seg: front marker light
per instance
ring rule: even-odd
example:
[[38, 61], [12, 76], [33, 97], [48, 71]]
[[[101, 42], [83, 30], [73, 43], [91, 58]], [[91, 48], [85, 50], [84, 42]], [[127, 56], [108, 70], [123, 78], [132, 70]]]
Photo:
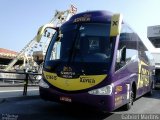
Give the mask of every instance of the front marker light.
[[107, 86], [97, 89], [89, 91], [88, 93], [90, 94], [97, 95], [111, 95], [112, 93], [113, 85], [107, 85]]
[[45, 88], [49, 88], [49, 86], [46, 82], [45, 83], [43, 79], [41, 79], [39, 85], [41, 87]]

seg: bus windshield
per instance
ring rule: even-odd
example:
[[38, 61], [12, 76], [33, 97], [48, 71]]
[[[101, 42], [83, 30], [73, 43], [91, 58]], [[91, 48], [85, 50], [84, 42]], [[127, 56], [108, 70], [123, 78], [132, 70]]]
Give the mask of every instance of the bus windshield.
[[111, 57], [111, 50], [113, 45], [112, 44], [109, 39], [110, 27], [110, 25], [108, 24], [96, 23], [85, 23], [81, 24], [71, 24], [62, 26], [58, 32], [53, 37], [47, 52], [46, 59], [45, 61], [53, 61], [59, 59], [57, 60], [68, 62], [93, 62], [109, 63], [109, 61]]

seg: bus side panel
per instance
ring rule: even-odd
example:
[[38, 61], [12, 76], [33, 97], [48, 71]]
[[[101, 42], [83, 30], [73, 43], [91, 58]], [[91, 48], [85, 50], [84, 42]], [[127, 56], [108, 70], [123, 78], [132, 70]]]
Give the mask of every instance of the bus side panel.
[[134, 81], [136, 86], [137, 85], [138, 77], [137, 71], [138, 69], [138, 62], [133, 62], [135, 63], [131, 63], [126, 65], [117, 71], [115, 73], [113, 78], [114, 82], [113, 85], [114, 83], [114, 91], [113, 93], [115, 97], [114, 96], [115, 100], [114, 100], [115, 102], [115, 109], [119, 107], [124, 105], [124, 104], [128, 103], [129, 99], [129, 94], [131, 87], [131, 86]]
[[[114, 82], [114, 88], [113, 92], [115, 100], [115, 109], [119, 107], [124, 105], [124, 104], [128, 103], [129, 97], [129, 91], [131, 88], [133, 83], [135, 83], [135, 91], [134, 89], [135, 98], [137, 98], [141, 96], [150, 91], [151, 87], [151, 82], [152, 84], [153, 79], [152, 75], [151, 70], [148, 65], [141, 65], [137, 62], [133, 62], [133, 63], [126, 64], [126, 65], [117, 71], [115, 73], [113, 78]], [[128, 84], [131, 87], [129, 88], [128, 89]]]
[[153, 81], [152, 70], [152, 68], [148, 66], [148, 65], [143, 63], [142, 65], [140, 61], [139, 66], [139, 72], [138, 77], [137, 90], [138, 96], [136, 97], [139, 97], [145, 94], [151, 90], [151, 85]]

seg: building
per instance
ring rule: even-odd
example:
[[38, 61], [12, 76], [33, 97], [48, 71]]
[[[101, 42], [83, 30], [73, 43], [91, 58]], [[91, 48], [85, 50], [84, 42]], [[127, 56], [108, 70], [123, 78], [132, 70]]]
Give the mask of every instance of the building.
[[157, 26], [149, 26], [147, 29], [147, 36], [148, 38], [151, 42], [155, 48], [160, 48], [160, 25], [155, 25]]
[[[17, 55], [19, 53], [11, 50], [10, 50], [2, 48], [0, 48], [0, 68], [2, 69], [10, 63], [12, 59], [13, 60]], [[21, 57], [20, 60], [15, 64], [23, 64], [23, 60]]]
[[155, 69], [156, 67], [155, 72], [156, 80], [157, 78], [160, 84], [160, 25], [155, 25], [157, 26], [149, 26], [147, 29], [147, 36], [150, 41], [156, 49], [158, 51], [152, 52], [152, 54], [154, 58], [155, 64]]

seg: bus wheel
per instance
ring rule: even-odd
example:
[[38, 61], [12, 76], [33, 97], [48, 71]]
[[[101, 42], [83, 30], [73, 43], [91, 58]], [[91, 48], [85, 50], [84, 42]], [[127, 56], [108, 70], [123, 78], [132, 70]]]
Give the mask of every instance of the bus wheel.
[[129, 102], [128, 103], [124, 105], [125, 110], [127, 110], [131, 109], [131, 106], [133, 105], [134, 97], [133, 87], [131, 91], [130, 90]]

